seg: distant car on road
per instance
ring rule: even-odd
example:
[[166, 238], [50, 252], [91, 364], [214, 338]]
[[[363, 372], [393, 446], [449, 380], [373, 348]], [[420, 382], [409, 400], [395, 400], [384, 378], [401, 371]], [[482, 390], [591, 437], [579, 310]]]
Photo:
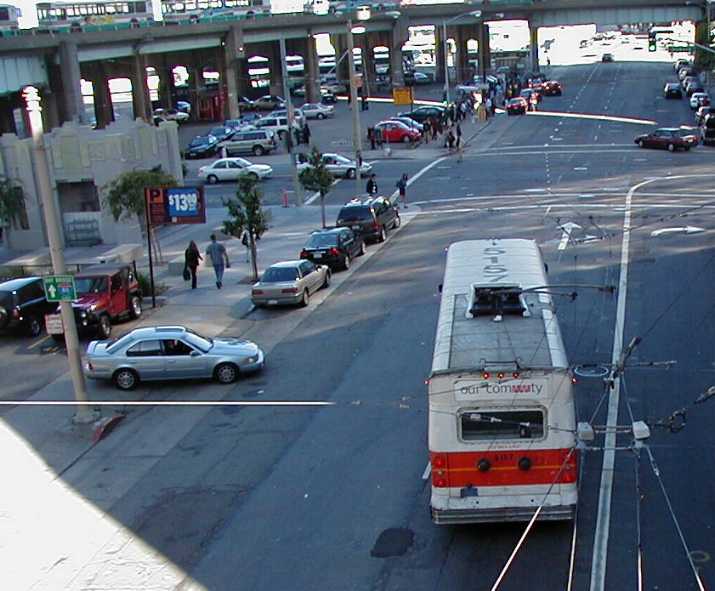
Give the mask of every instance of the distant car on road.
[[91, 379], [111, 380], [120, 390], [132, 390], [142, 381], [201, 379], [214, 379], [223, 384], [233, 383], [240, 375], [254, 372], [263, 368], [265, 356], [263, 351], [253, 342], [233, 337], [209, 338], [182, 326], [167, 327], [147, 327], [135, 329], [119, 339], [112, 341], [93, 341], [88, 345], [85, 375]]
[[277, 142], [274, 134], [271, 130], [252, 127], [247, 129], [239, 130], [233, 135], [230, 140], [223, 142], [221, 147], [225, 148], [227, 156], [242, 153], [251, 153], [256, 156], [260, 156], [269, 153], [277, 148]]
[[180, 123], [188, 121], [190, 117], [189, 113], [176, 109], [168, 109], [158, 108], [154, 110], [154, 117], [169, 121], [175, 121], [178, 123]]
[[434, 118], [435, 120], [439, 120], [444, 116], [445, 108], [441, 106], [433, 105], [425, 105], [417, 108], [410, 112], [399, 113], [398, 116], [403, 117], [408, 117], [422, 124], [429, 118]]
[[325, 105], [321, 103], [305, 103], [299, 108], [306, 120], [307, 119], [317, 119], [321, 120], [323, 119], [335, 117], [335, 110], [333, 106]]
[[381, 122], [373, 126], [375, 130], [380, 132], [383, 140], [388, 143], [411, 143], [419, 140], [421, 136], [420, 132], [410, 127], [399, 121], [391, 120]]
[[[332, 153], [324, 153], [322, 156], [322, 161], [328, 171], [336, 177], [343, 177], [348, 179], [352, 179], [356, 177], [357, 164], [355, 161], [340, 154]], [[305, 156], [302, 153], [299, 158], [303, 157], [304, 159], [298, 163], [297, 167], [299, 172], [301, 172], [310, 166]], [[372, 170], [372, 165], [364, 162], [360, 168], [361, 176], [369, 174]]]
[[198, 136], [193, 139], [192, 140], [184, 152], [184, 158], [189, 159], [210, 157], [217, 154], [219, 141], [213, 136], [208, 135], [206, 136]]
[[694, 133], [678, 128], [660, 128], [648, 134], [639, 135], [633, 141], [642, 148], [657, 148], [666, 149], [672, 152], [678, 149], [687, 150], [697, 145], [698, 139]]
[[559, 81], [555, 80], [549, 80], [544, 82], [542, 86], [542, 91], [545, 96], [561, 96], [563, 91], [563, 86]]
[[57, 304], [48, 302], [45, 296], [42, 279], [38, 277], [27, 277], [9, 280], [0, 284], [0, 331], [21, 331], [32, 337], [38, 336], [43, 330], [45, 314], [56, 311]]
[[254, 305], [258, 307], [274, 305], [297, 305], [308, 306], [311, 295], [320, 289], [329, 286], [331, 275], [331, 271], [327, 265], [317, 265], [308, 260], [299, 260], [275, 263], [266, 269], [259, 281], [253, 285], [251, 292], [251, 299]]
[[277, 109], [281, 109], [285, 108], [285, 100], [281, 97], [274, 95], [265, 95], [253, 101], [253, 106], [255, 110], [268, 111], [272, 111]]
[[414, 73], [414, 83], [417, 85], [426, 85], [434, 83], [434, 74], [416, 71]]
[[528, 104], [526, 99], [522, 97], [517, 97], [508, 100], [505, 109], [508, 116], [522, 114], [526, 114], [528, 108]]
[[343, 206], [337, 216], [336, 226], [351, 228], [354, 232], [358, 233], [366, 240], [374, 240], [382, 243], [386, 238], [386, 233], [388, 229], [398, 228], [402, 223], [396, 205], [389, 199], [385, 197], [376, 197], [363, 199], [357, 198], [352, 200]]
[[206, 166], [199, 167], [198, 176], [210, 184], [214, 184], [223, 181], [236, 181], [242, 177], [251, 177], [257, 180], [262, 180], [271, 176], [273, 172], [272, 166], [261, 164], [255, 164], [242, 158], [222, 158]]
[[614, 62], [614, 58], [613, 54], [609, 53], [604, 53], [602, 56], [601, 61], [604, 63], [609, 63]]
[[306, 259], [318, 264], [327, 264], [332, 270], [339, 269], [348, 269], [353, 258], [365, 254], [366, 250], [365, 242], [361, 235], [354, 232], [348, 227], [325, 229], [313, 232], [300, 254], [300, 259]]
[[679, 83], [666, 83], [663, 91], [665, 99], [681, 99], [683, 95], [681, 87]]
[[690, 97], [689, 102], [691, 109], [695, 110], [702, 106], [710, 106], [710, 98], [707, 92], [694, 92]]
[[244, 112], [256, 111], [256, 106], [253, 101], [244, 96], [240, 96], [238, 99], [238, 104], [239, 112], [243, 113]]

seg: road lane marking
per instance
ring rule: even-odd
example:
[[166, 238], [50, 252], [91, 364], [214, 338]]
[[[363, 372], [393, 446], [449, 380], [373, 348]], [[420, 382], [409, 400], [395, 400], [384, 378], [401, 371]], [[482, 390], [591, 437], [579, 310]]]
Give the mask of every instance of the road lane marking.
[[[305, 201], [305, 205], [310, 205], [317, 200], [320, 196], [320, 191], [316, 192], [309, 198]], [[331, 186], [335, 186], [337, 184], [342, 180], [344, 180], [342, 178], [338, 178], [333, 181], [333, 182]]]
[[51, 335], [45, 335], [45, 336], [27, 347], [28, 350], [31, 350], [35, 348], [46, 341], [51, 338]]

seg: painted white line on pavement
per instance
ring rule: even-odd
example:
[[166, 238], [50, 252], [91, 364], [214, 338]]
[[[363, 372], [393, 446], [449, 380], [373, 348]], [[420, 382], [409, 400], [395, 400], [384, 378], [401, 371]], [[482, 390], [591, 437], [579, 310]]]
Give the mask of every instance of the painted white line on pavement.
[[[407, 183], [407, 187], [409, 187], [423, 175], [430, 170], [448, 158], [448, 156], [443, 156], [434, 161], [420, 170], [410, 178], [409, 178]], [[395, 199], [398, 195], [400, 191], [396, 190], [391, 194], [391, 199]]]
[[428, 462], [422, 476], [422, 480], [426, 481], [427, 480], [428, 480], [431, 474], [431, 464], [432, 463]]
[[[588, 148], [599, 147], [603, 148], [622, 147], [630, 147], [635, 145], [632, 143], [622, 143], [618, 144], [614, 143], [595, 143], [593, 144], [562, 144], [555, 148], [561, 149], [568, 148]], [[539, 148], [547, 146], [549, 144], [530, 145], [514, 145], [507, 147], [499, 147], [489, 148], [489, 151], [509, 151]]]
[[630, 123], [642, 125], [653, 126], [657, 124], [657, 122], [653, 120], [625, 117], [596, 114], [544, 111], [534, 111], [526, 113], [529, 116], [536, 116], [559, 117], [615, 122]]
[[81, 402], [73, 400], [0, 400], [0, 406], [94, 406], [184, 406], [190, 407], [211, 406], [282, 406], [317, 407], [336, 406], [337, 403], [330, 401], [252, 401], [197, 400], [187, 400], [127, 401], [119, 400], [85, 401]]
[[[320, 192], [315, 192], [312, 196], [305, 201], [305, 205], [310, 205], [317, 200], [320, 196]], [[344, 180], [342, 178], [338, 178], [333, 181], [332, 186], [334, 186], [342, 180]]]

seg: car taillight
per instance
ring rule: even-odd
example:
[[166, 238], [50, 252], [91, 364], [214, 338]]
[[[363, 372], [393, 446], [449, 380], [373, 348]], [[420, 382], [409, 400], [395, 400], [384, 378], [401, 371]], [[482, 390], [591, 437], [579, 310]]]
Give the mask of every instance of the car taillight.
[[330, 255], [337, 256], [340, 254], [338, 249], [334, 247], [332, 247], [331, 249], [330, 247], [329, 253]]
[[374, 222], [373, 220], [373, 227], [376, 231], [377, 230], [380, 228], [380, 225], [376, 219]]
[[281, 290], [281, 293], [294, 294], [296, 294], [298, 290], [294, 287], [295, 288], [286, 288]]
[[300, 254], [300, 258], [303, 259], [308, 258], [309, 254], [305, 249], [303, 250], [302, 250]]
[[12, 314], [13, 318], [15, 319], [19, 319], [21, 315], [20, 313], [20, 309], [16, 307], [16, 308], [13, 309]]
[[257, 289], [253, 289], [252, 291], [252, 295], [263, 295], [263, 290]]

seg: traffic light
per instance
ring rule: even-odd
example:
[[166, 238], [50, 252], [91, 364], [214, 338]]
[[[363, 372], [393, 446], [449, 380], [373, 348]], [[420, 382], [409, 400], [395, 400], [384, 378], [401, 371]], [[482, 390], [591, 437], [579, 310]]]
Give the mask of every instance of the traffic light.
[[648, 48], [649, 52], [655, 52], [657, 48], [657, 36], [655, 32], [649, 32]]

